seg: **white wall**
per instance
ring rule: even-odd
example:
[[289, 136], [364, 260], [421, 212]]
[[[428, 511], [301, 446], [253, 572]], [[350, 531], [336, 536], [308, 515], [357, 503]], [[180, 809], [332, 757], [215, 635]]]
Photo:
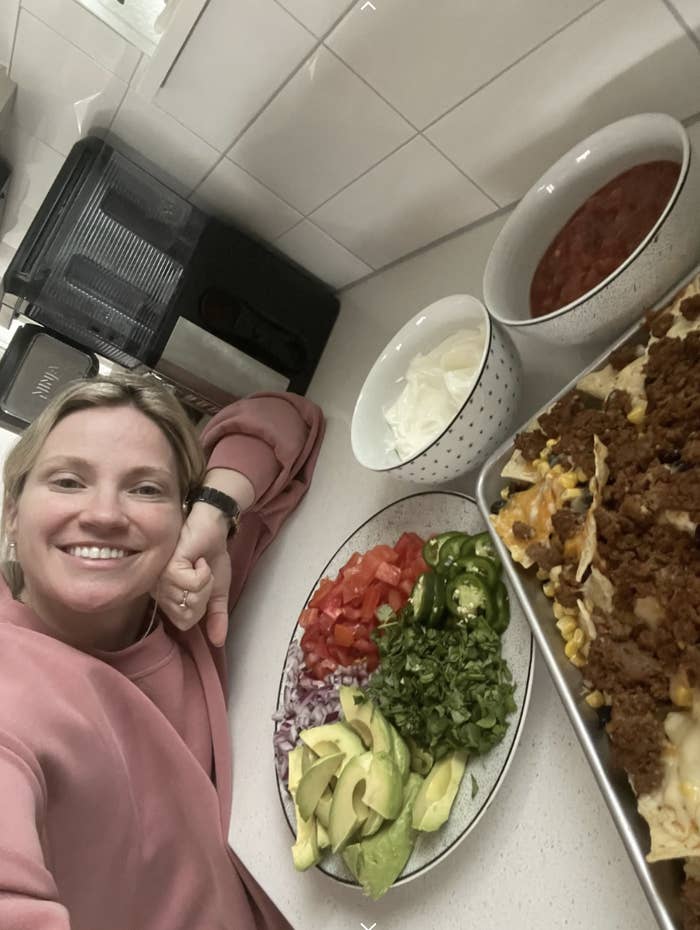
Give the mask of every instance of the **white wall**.
[[0, 233], [0, 272], [20, 240], [71, 145], [90, 130], [109, 132], [143, 154], [167, 182], [207, 210], [235, 221], [271, 242], [336, 287], [343, 287], [439, 239], [480, 222], [519, 197], [549, 163], [585, 134], [625, 114], [660, 109], [687, 121], [700, 111], [700, 2], [685, 0], [383, 0], [210, 0], [180, 57], [152, 103], [138, 94], [141, 53], [74, 0], [1, 0], [0, 5], [0, 63], [7, 62], [18, 89], [12, 129], [0, 138], [0, 149], [15, 170], [6, 217]]

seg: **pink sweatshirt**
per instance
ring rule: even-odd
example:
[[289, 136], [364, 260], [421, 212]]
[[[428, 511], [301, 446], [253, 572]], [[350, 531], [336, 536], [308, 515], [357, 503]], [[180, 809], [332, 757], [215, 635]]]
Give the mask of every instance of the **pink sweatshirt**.
[[[163, 618], [149, 637], [121, 651], [84, 653], [53, 638], [33, 611], [12, 598], [6, 584], [0, 579], [0, 929], [5, 930], [284, 930], [289, 926], [226, 844], [231, 808], [231, 754], [222, 650], [210, 648], [199, 626], [182, 634]], [[310, 402], [292, 395], [267, 395], [237, 402], [217, 416], [203, 436], [212, 466], [236, 468], [251, 477], [258, 497], [235, 544], [247, 557], [232, 583], [232, 596], [238, 597], [245, 574], [303, 494], [313, 470], [323, 430], [320, 411]], [[269, 416], [274, 420], [274, 436], [267, 431]]]

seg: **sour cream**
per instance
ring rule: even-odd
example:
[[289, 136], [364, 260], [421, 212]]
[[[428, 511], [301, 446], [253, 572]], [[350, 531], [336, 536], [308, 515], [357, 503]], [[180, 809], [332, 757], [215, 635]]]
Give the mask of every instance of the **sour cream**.
[[476, 328], [459, 330], [425, 355], [419, 354], [412, 359], [402, 380], [406, 383], [397, 400], [382, 411], [391, 431], [387, 444], [387, 451], [396, 453], [401, 461], [407, 460], [423, 449], [442, 433], [463, 406], [476, 380], [485, 339], [485, 326], [481, 324]]

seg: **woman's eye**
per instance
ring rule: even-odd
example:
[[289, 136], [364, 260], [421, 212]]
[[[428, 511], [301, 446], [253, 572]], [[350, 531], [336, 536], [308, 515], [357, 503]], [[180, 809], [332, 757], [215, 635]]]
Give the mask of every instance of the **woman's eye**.
[[153, 497], [162, 496], [163, 492], [161, 488], [153, 485], [141, 485], [134, 489], [134, 492], [139, 496]]
[[64, 476], [51, 479], [51, 484], [61, 489], [70, 490], [79, 488], [83, 485], [77, 478]]

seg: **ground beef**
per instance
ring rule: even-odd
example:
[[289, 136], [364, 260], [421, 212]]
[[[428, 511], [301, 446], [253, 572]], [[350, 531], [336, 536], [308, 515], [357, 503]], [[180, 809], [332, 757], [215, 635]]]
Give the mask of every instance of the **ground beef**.
[[606, 728], [612, 742], [613, 758], [615, 762], [623, 767], [630, 777], [637, 794], [651, 793], [657, 789], [661, 783], [663, 775], [663, 768], [660, 752], [664, 737], [663, 726], [657, 715], [654, 700], [647, 694], [639, 690], [616, 693], [613, 697], [611, 719]]
[[563, 550], [558, 542], [555, 538], [549, 546], [539, 543], [532, 544], [526, 548], [526, 553], [542, 570], [549, 571], [556, 566], [561, 564], [563, 559]]
[[591, 643], [586, 670], [586, 676], [599, 690], [614, 694], [621, 691], [644, 689], [652, 696], [660, 700], [667, 700], [669, 687], [668, 677], [660, 661], [641, 648], [634, 640], [616, 641], [600, 634]]
[[562, 543], [568, 539], [576, 535], [582, 527], [584, 520], [584, 514], [575, 512], [568, 508], [564, 508], [554, 513], [552, 517], [552, 525], [559, 538]]
[[656, 313], [648, 313], [646, 316], [647, 327], [653, 336], [660, 339], [666, 336], [667, 332], [673, 324], [674, 320], [669, 308], [665, 308], [661, 311]]
[[700, 316], [700, 294], [696, 294], [681, 301], [679, 309], [682, 316], [691, 321], [696, 321]]
[[679, 459], [687, 465], [700, 465], [700, 436], [694, 435], [687, 439], [680, 451]]
[[615, 371], [619, 371], [635, 360], [639, 356], [640, 350], [638, 346], [633, 344], [627, 344], [614, 351], [609, 357], [608, 361]]
[[682, 910], [683, 930], [700, 930], [700, 881], [693, 879], [686, 879], [682, 887]]
[[582, 598], [580, 586], [575, 580], [575, 573], [573, 570], [567, 571], [570, 567], [566, 565], [557, 582], [556, 599], [563, 607], [570, 608], [576, 608], [578, 600]]
[[526, 540], [531, 538], [536, 534], [533, 528], [527, 524], [521, 521], [514, 521], [512, 528], [512, 532], [515, 537], [522, 540]]
[[514, 444], [515, 448], [521, 451], [525, 459], [531, 462], [538, 458], [540, 453], [546, 444], [546, 436], [539, 430], [535, 430], [531, 432], [524, 432], [517, 435]]

